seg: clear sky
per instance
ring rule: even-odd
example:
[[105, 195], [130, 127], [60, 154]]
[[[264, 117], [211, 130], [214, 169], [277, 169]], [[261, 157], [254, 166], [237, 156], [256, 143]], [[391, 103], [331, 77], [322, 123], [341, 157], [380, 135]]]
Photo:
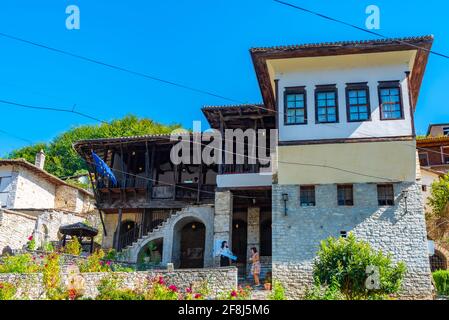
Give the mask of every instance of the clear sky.
[[[248, 50], [250, 47], [346, 40], [373, 39], [370, 35], [278, 4], [271, 0], [126, 0], [2, 0], [0, 4], [0, 32], [6, 33], [96, 59], [223, 95], [244, 102], [260, 102], [261, 98]], [[35, 105], [69, 108], [76, 104], [76, 110], [108, 120], [132, 113], [166, 123], [179, 122], [190, 129], [193, 120], [204, 120], [200, 106], [228, 104], [226, 100], [192, 92], [106, 68], [0, 37], [0, 99]], [[365, 8], [373, 3], [381, 10], [381, 23], [379, 32], [392, 37], [433, 34], [435, 38], [433, 50], [449, 54], [448, 1], [350, 0], [345, 1], [323, 0], [287, 0], [294, 3], [363, 27], [366, 19]], [[75, 115], [22, 109], [0, 103], [0, 130], [35, 142], [48, 141], [73, 126], [95, 122]], [[447, 100], [449, 77], [449, 59], [430, 56], [415, 116], [418, 134], [424, 134], [429, 123], [449, 122], [449, 107]], [[80, 30], [68, 30], [65, 25], [67, 5], [79, 5], [81, 17]], [[26, 146], [26, 142], [0, 132], [0, 157], [17, 147]]]

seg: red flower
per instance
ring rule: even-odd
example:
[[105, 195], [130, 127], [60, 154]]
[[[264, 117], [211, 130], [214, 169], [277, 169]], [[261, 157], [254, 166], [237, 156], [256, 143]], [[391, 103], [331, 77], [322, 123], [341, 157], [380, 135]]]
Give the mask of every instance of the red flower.
[[189, 287], [187, 288], [186, 289], [186, 293], [192, 293], [192, 289]]
[[4, 285], [0, 283], [0, 289], [3, 289], [4, 286], [2, 286]]
[[160, 276], [157, 282], [161, 285], [165, 284], [165, 282], [163, 278], [163, 277]]
[[106, 264], [108, 266], [112, 265], [111, 264], [111, 261], [107, 261]]
[[174, 292], [177, 292], [178, 290], [176, 286], [175, 285], [171, 285], [167, 288], [170, 290]]
[[197, 299], [201, 298], [201, 294], [197, 293], [198, 294], [195, 294], [194, 298]]
[[75, 300], [76, 296], [77, 298], [77, 293], [75, 289], [71, 289], [69, 290], [68, 291], [68, 295], [70, 300]]
[[231, 297], [236, 297], [237, 296], [237, 292], [234, 290], [232, 290], [231, 295]]
[[31, 234], [28, 238], [28, 241], [30, 241], [34, 238], [33, 237]]

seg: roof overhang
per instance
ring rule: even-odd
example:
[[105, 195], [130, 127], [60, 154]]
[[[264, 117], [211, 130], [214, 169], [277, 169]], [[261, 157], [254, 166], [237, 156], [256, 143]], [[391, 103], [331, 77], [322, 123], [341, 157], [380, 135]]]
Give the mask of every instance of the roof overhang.
[[416, 50], [416, 53], [410, 74], [410, 90], [413, 107], [415, 107], [417, 102], [420, 89], [430, 50], [433, 42], [433, 36], [416, 37], [376, 40], [360, 41], [350, 41], [330, 43], [310, 44], [287, 46], [252, 48], [250, 51], [259, 85], [265, 106], [269, 109], [275, 110], [276, 108], [273, 72], [267, 62], [270, 60], [283, 59], [313, 57], [319, 57], [387, 52]]

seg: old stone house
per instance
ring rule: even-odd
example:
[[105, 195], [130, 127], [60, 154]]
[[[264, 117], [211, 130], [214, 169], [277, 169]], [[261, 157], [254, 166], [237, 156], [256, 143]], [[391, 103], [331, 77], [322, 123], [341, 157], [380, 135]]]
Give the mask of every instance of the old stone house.
[[[249, 248], [255, 246], [260, 251], [263, 273], [272, 269], [273, 276], [285, 285], [289, 297], [300, 298], [312, 280], [312, 266], [321, 241], [329, 236], [340, 237], [352, 232], [359, 238], [367, 241], [375, 248], [392, 254], [394, 261], [404, 261], [408, 268], [402, 294], [411, 297], [428, 297], [432, 291], [422, 193], [418, 182], [416, 144], [413, 118], [432, 40], [431, 36], [409, 38], [254, 48], [250, 50], [264, 104], [203, 107], [203, 112], [211, 128], [221, 133], [229, 129], [277, 129], [276, 146], [269, 149], [270, 166], [258, 163], [173, 164], [169, 152], [178, 141], [160, 135], [79, 141], [74, 147], [90, 166], [91, 173], [96, 175], [94, 190], [99, 210], [103, 215], [108, 235], [102, 245], [121, 250], [129, 261], [134, 262], [155, 251], [164, 263], [173, 262], [177, 268], [218, 266], [213, 248], [223, 240], [229, 241], [242, 277], [248, 274]], [[115, 173], [117, 184], [100, 175], [93, 166], [92, 151], [99, 155]], [[266, 147], [272, 135], [262, 135]], [[151, 242], [153, 249], [147, 250]]]
[[36, 163], [32, 164], [23, 159], [8, 159], [0, 160], [0, 253], [23, 248], [31, 234], [35, 238], [37, 247], [43, 246], [46, 242], [59, 240], [58, 230], [60, 226], [77, 222], [82, 222], [88, 219], [96, 222], [97, 216], [93, 194], [85, 189], [73, 186], [45, 171], [44, 167], [45, 155], [42, 151], [36, 155]]

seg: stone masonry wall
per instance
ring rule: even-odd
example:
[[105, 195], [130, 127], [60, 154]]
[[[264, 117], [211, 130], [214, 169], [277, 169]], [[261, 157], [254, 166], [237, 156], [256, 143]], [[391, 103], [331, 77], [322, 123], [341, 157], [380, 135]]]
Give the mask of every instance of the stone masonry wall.
[[36, 217], [21, 213], [17, 213], [9, 210], [0, 210], [0, 256], [2, 253], [11, 252], [12, 250], [21, 249], [25, 245], [29, 236], [32, 235], [35, 227], [37, 218]]
[[[232, 248], [232, 228], [233, 206], [233, 202], [232, 193], [229, 191], [217, 191], [215, 194], [215, 203], [214, 226], [214, 244], [220, 241], [227, 241], [230, 248]], [[220, 264], [220, 259], [217, 255], [214, 258], [214, 265], [217, 266]]]
[[[337, 188], [336, 184], [320, 185], [315, 186], [316, 206], [310, 207], [301, 207], [299, 199], [299, 185], [273, 185], [272, 194], [273, 234], [273, 277], [284, 284], [288, 298], [300, 298], [308, 285], [312, 283], [312, 264], [318, 250], [320, 241], [330, 236], [339, 237], [341, 231], [352, 232], [359, 239], [368, 241], [374, 249], [381, 250], [385, 253], [391, 253], [394, 261], [403, 261], [407, 267], [407, 272], [401, 293], [403, 298], [429, 298], [432, 290], [425, 223], [422, 201], [421, 191], [418, 185], [414, 183], [394, 183], [395, 206], [378, 206], [377, 199], [377, 184], [354, 184], [354, 206], [337, 206]], [[287, 216], [284, 215], [284, 202], [281, 197], [286, 192], [289, 197], [287, 204]], [[407, 193], [407, 201], [405, 201], [403, 190]]]
[[[121, 287], [126, 288], [133, 289], [145, 287], [149, 281], [157, 276], [163, 276], [167, 284], [172, 284], [183, 290], [188, 287], [197, 288], [200, 286], [202, 281], [206, 281], [213, 297], [217, 296], [221, 292], [229, 292], [237, 288], [237, 269], [233, 267], [225, 268], [201, 269], [187, 269], [177, 270], [170, 272], [166, 270], [157, 270], [141, 272], [101, 273], [79, 273], [84, 278], [85, 286], [85, 290], [84, 297], [95, 298], [98, 294], [97, 286], [102, 279], [113, 274], [120, 278], [122, 283]], [[20, 299], [30, 299], [34, 300], [41, 299], [45, 299], [45, 291], [42, 282], [42, 274], [0, 274], [0, 282], [5, 282], [14, 283], [18, 289], [17, 296]], [[68, 284], [68, 274], [62, 274], [62, 281], [65, 286]]]

